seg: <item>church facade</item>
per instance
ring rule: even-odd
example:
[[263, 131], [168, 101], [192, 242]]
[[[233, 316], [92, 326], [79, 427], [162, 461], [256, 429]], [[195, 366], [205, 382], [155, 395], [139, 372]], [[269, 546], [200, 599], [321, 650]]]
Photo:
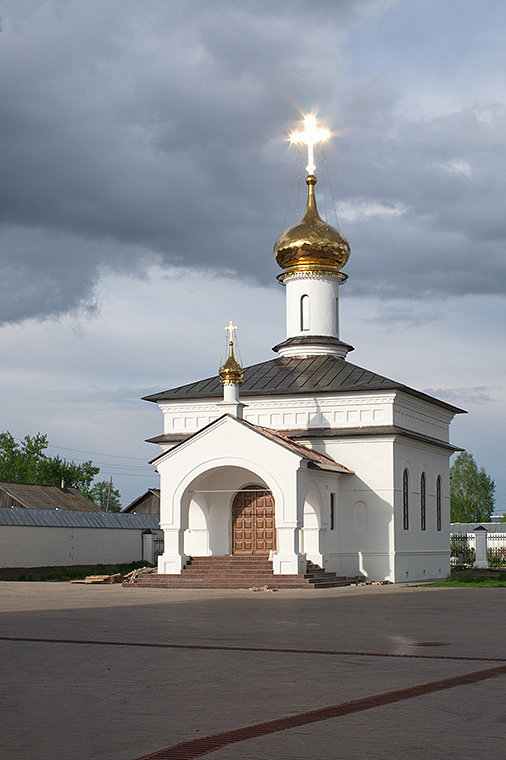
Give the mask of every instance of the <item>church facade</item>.
[[339, 338], [339, 288], [348, 278], [342, 271], [351, 249], [343, 235], [320, 218], [316, 205], [314, 165], [309, 161], [307, 208], [301, 220], [282, 234], [273, 249], [282, 272], [278, 278], [286, 290], [286, 340], [274, 347], [278, 357], [243, 369], [234, 358], [233, 328], [230, 324], [229, 356], [217, 376], [145, 397], [158, 405], [163, 415], [163, 433], [149, 440], [160, 445], [163, 451], [154, 461], [160, 476], [160, 522], [166, 545], [157, 567], [160, 574], [181, 575], [190, 557], [263, 556], [270, 559], [275, 576], [304, 574], [308, 561], [338, 575], [396, 582], [438, 579], [449, 573], [449, 456], [457, 449], [449, 441], [449, 426], [454, 416], [463, 410], [349, 362], [346, 357], [353, 348]]

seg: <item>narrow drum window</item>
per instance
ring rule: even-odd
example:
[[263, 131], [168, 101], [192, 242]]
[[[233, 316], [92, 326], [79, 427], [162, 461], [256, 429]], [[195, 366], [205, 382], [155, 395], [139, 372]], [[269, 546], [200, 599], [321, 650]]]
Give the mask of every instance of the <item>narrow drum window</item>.
[[335, 493], [330, 492], [330, 530], [334, 530], [335, 528]]
[[402, 491], [403, 499], [403, 528], [408, 531], [409, 528], [409, 497], [408, 493], [409, 483], [409, 478], [407, 469], [405, 469], [403, 473], [403, 487]]
[[426, 480], [425, 473], [422, 473], [421, 477], [420, 486], [420, 510], [421, 530], [426, 530]]
[[300, 317], [301, 331], [308, 331], [310, 328], [310, 320], [309, 299], [309, 295], [302, 295], [300, 302]]
[[442, 477], [438, 476], [436, 484], [436, 516], [437, 530], [441, 532], [441, 478]]

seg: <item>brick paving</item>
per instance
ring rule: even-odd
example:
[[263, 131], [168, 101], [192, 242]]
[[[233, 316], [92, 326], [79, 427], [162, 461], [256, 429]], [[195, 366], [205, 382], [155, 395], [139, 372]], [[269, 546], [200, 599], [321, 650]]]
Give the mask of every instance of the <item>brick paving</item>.
[[127, 760], [208, 757], [212, 760], [289, 760], [302, 757], [335, 760], [453, 758], [463, 751], [477, 760], [503, 754], [503, 697], [506, 674], [504, 590], [500, 589], [438, 589], [395, 587], [266, 592], [151, 590], [36, 583], [1, 583], [0, 588], [0, 729], [4, 756], [10, 760], [91, 760]]

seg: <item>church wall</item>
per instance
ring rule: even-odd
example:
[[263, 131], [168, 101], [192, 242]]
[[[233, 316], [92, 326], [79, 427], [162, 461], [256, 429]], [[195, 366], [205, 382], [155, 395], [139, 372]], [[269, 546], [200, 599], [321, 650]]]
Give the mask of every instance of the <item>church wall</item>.
[[394, 406], [393, 424], [446, 442], [449, 442], [449, 425], [455, 415], [451, 411], [401, 392], [397, 392]]
[[[448, 410], [399, 391], [377, 392], [373, 394], [361, 391], [347, 394], [323, 394], [319, 396], [241, 397], [245, 404], [244, 417], [248, 422], [266, 427], [280, 430], [322, 428], [340, 429], [394, 425], [447, 442], [449, 441], [449, 424], [455, 415]], [[159, 402], [164, 416], [164, 434], [191, 434], [223, 415], [224, 410], [217, 401], [199, 402], [180, 401], [176, 402]], [[163, 444], [164, 448], [169, 449], [171, 445]]]
[[368, 578], [374, 580], [392, 579], [394, 568], [393, 548], [394, 544], [393, 511], [393, 438], [372, 439], [368, 438], [343, 440], [330, 438], [324, 440], [314, 439], [314, 448], [324, 451], [337, 461], [344, 463], [354, 471], [354, 475], [339, 475], [334, 482], [337, 487], [337, 516], [334, 530], [327, 530], [324, 540], [327, 569], [346, 575], [364, 574]]
[[[396, 554], [395, 567], [395, 582], [437, 579], [449, 575], [449, 525], [450, 509], [449, 486], [449, 452], [435, 446], [412, 441], [402, 440], [395, 443], [394, 475], [395, 479], [395, 550]], [[403, 473], [406, 468], [408, 472], [408, 503], [409, 529], [403, 529]], [[442, 484], [441, 531], [437, 531], [436, 498], [436, 484], [439, 475]], [[421, 526], [421, 474], [425, 472], [425, 531]]]
[[[355, 476], [312, 476], [319, 484], [321, 532], [318, 537], [309, 530], [301, 533], [301, 545], [308, 558], [339, 574], [352, 575], [361, 573], [374, 580], [386, 579], [400, 581], [439, 577], [447, 573], [448, 542], [445, 522], [448, 509], [448, 453], [430, 444], [406, 441], [409, 452], [405, 457], [413, 468], [413, 476], [418, 482], [422, 466], [427, 467], [427, 529], [416, 533], [414, 527], [402, 533], [402, 467], [399, 463], [400, 439], [395, 443], [395, 489], [394, 484], [394, 438], [365, 436], [352, 439], [309, 437], [303, 442], [325, 453], [355, 471]], [[245, 398], [245, 418], [256, 424], [277, 429], [345, 428], [394, 425], [447, 441], [451, 412], [401, 392], [369, 393], [360, 392], [346, 395], [296, 396]], [[223, 438], [223, 451], [243, 452], [243, 459], [235, 459], [235, 466], [252, 467], [251, 462], [272, 464], [271, 470], [277, 472], [282, 504], [276, 503], [278, 550], [292, 557], [298, 552], [294, 542], [294, 520], [304, 521], [304, 510], [309, 513], [299, 481], [299, 501], [296, 507], [298, 517], [293, 517], [294, 505], [287, 506], [298, 490], [293, 480], [278, 474], [283, 471], [282, 456], [292, 454], [236, 424], [233, 435], [238, 439], [235, 444]], [[201, 556], [207, 553], [226, 554], [230, 552], [231, 523], [224, 530], [223, 519], [230, 520], [230, 507], [225, 512], [218, 496], [206, 495], [208, 530], [185, 526], [184, 553]], [[163, 403], [166, 432], [190, 433], [223, 413], [218, 402], [198, 402]], [[178, 447], [178, 472], [185, 472], [197, 463], [205, 463], [218, 456], [203, 432], [204, 443], [192, 438], [192, 451], [187, 460], [182, 452], [186, 444]], [[435, 499], [435, 472], [438, 467], [444, 484], [442, 533], [434, 537], [428, 510]], [[336, 505], [335, 527], [332, 531], [322, 522], [329, 519], [329, 493], [335, 493]], [[286, 560], [282, 570], [278, 563], [278, 572], [287, 572], [291, 560]], [[232, 478], [231, 490], [245, 486]], [[164, 479], [173, 491], [172, 475]], [[410, 499], [419, 499], [419, 486]], [[288, 471], [292, 472], [293, 462], [287, 460]], [[266, 456], [265, 443], [272, 447]], [[224, 470], [219, 477], [228, 477]]]
[[[277, 429], [303, 429], [314, 427], [345, 428], [377, 425], [381, 426], [393, 424], [393, 409], [394, 393], [369, 393], [359, 392], [350, 394], [312, 396], [250, 397], [245, 396], [240, 399], [245, 403], [244, 417], [247, 421], [266, 427]], [[194, 433], [223, 414], [223, 410], [217, 401], [197, 403], [181, 402], [159, 402], [164, 416], [164, 433]]]

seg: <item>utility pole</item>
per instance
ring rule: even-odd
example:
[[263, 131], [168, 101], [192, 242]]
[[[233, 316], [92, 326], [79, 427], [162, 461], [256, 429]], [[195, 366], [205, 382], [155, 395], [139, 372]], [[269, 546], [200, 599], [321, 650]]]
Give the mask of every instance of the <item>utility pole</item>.
[[108, 486], [106, 503], [105, 512], [109, 511], [109, 507], [110, 497], [112, 485], [112, 475], [111, 475], [109, 480], [109, 484]]

